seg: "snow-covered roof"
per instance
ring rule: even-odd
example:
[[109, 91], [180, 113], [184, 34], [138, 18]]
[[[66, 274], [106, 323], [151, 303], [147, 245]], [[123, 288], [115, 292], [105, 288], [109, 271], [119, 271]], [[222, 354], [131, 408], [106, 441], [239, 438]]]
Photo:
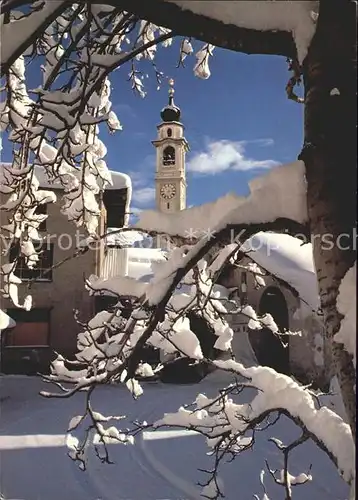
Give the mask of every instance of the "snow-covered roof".
[[142, 282], [149, 282], [152, 277], [153, 277], [153, 273], [151, 271], [151, 265], [142, 263], [140, 263], [132, 262], [128, 264], [128, 272], [127, 276], [134, 279], [138, 280]]
[[132, 184], [129, 175], [128, 175], [124, 173], [111, 170], [112, 180], [113, 186], [109, 186], [105, 189], [118, 189], [131, 188]]
[[164, 261], [166, 257], [166, 252], [158, 248], [139, 248], [133, 247], [128, 249], [128, 257], [129, 261], [138, 262], [155, 262]]
[[108, 245], [105, 254], [100, 276], [100, 279], [114, 279], [117, 277], [128, 277], [138, 281], [149, 282], [157, 266], [166, 261], [166, 253], [158, 249], [126, 246], [119, 248], [115, 246]]
[[303, 309], [317, 310], [319, 307], [319, 294], [316, 273], [313, 258], [313, 251], [311, 243], [303, 243], [301, 239], [290, 236], [291, 235], [266, 232], [259, 232], [250, 238], [241, 246], [240, 250], [244, 251], [247, 255], [259, 265], [277, 277], [285, 281], [297, 291], [301, 299]]
[[127, 248], [128, 256], [128, 277], [143, 281], [149, 281], [153, 274], [153, 267], [157, 264], [166, 260], [165, 256], [166, 254], [161, 249], [153, 248]]
[[[124, 274], [128, 277], [139, 281], [148, 282], [152, 278], [155, 265], [166, 260], [166, 254], [162, 250], [155, 248], [144, 248], [126, 247], [126, 253], [128, 261], [127, 270]], [[123, 235], [128, 233], [122, 233]]]
[[[126, 247], [131, 247], [138, 242], [142, 242], [145, 238], [145, 234], [135, 230], [126, 231], [118, 232], [121, 228], [108, 228], [107, 233], [108, 231], [109, 235], [106, 238], [106, 244], [109, 246], [119, 246], [123, 248]], [[115, 234], [109, 234], [115, 232]]]
[[[125, 189], [131, 190], [132, 186], [131, 180], [129, 176], [124, 173], [111, 170], [112, 181], [113, 185], [107, 185], [106, 189], [110, 190]], [[52, 189], [61, 188], [61, 185], [58, 180], [53, 183], [49, 183], [43, 167], [36, 165], [35, 168], [35, 174], [40, 184], [40, 188]], [[3, 169], [9, 168], [13, 167], [11, 163], [0, 163], [0, 180], [2, 179], [3, 175], [2, 176]]]
[[12, 328], [16, 326], [16, 322], [2, 310], [0, 308], [0, 332], [8, 328]]
[[115, 293], [132, 295], [132, 294], [140, 296], [144, 291], [144, 286], [149, 283], [154, 275], [157, 266], [166, 261], [166, 253], [158, 248], [127, 248], [123, 249], [111, 249], [118, 252], [117, 256], [121, 259], [120, 254], [125, 254], [127, 261], [125, 268], [113, 270], [99, 278], [92, 276], [89, 278], [92, 290], [102, 290], [107, 294]]
[[[105, 189], [112, 190], [121, 189], [131, 189], [131, 179], [127, 174], [119, 172], [114, 171], [110, 171], [112, 178], [112, 185], [107, 185]], [[49, 188], [60, 187], [60, 183], [55, 181], [55, 183], [49, 183], [45, 174], [43, 167], [39, 166], [35, 166], [35, 174], [40, 184], [40, 187], [45, 188]]]

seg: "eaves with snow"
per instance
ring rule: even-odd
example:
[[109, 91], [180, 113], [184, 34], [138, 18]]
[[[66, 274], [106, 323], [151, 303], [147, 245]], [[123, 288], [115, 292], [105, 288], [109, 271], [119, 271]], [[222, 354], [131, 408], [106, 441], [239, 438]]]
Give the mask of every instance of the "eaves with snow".
[[300, 239], [286, 234], [281, 234], [270, 232], [259, 232], [250, 238], [241, 246], [240, 251], [244, 252], [251, 259], [268, 272], [287, 283], [296, 290], [300, 298], [302, 309], [309, 311], [318, 311], [320, 302], [317, 279], [313, 257], [313, 250], [311, 242], [304, 242]]
[[[101, 179], [97, 178], [98, 185], [106, 191], [125, 191], [125, 212], [128, 213], [131, 201], [132, 193], [132, 183], [130, 177], [125, 173], [114, 171], [110, 171], [111, 177], [111, 183], [101, 184]], [[58, 178], [51, 179], [42, 165], [35, 165], [33, 170], [34, 176], [38, 182], [41, 189], [55, 191], [59, 191], [65, 189], [61, 182]], [[9, 193], [8, 186], [10, 186], [14, 177], [14, 172], [16, 171], [13, 167], [12, 163], [4, 163], [0, 163], [0, 193]], [[75, 173], [75, 175], [80, 175], [80, 170], [76, 173], [75, 169], [70, 173]]]
[[146, 238], [146, 234], [145, 233], [134, 230], [121, 231], [121, 228], [108, 228], [107, 233], [109, 234], [106, 238], [106, 244], [109, 246], [117, 246], [123, 248], [127, 247], [131, 247], [137, 244], [142, 244]]
[[[127, 189], [131, 194], [132, 186], [131, 179], [127, 174], [119, 172], [114, 171], [110, 171], [112, 178], [112, 184], [107, 184], [105, 189], [114, 190]], [[63, 188], [59, 180], [55, 179], [52, 183], [49, 180], [45, 170], [41, 165], [35, 165], [34, 170], [35, 175], [38, 181], [41, 188], [48, 189], [61, 189]], [[0, 184], [5, 185], [9, 180], [12, 175], [10, 171], [12, 168], [12, 163], [7, 163], [3, 162], [5, 163], [0, 163]]]
[[[240, 251], [260, 266], [264, 270], [286, 283], [296, 291], [299, 296], [302, 312], [306, 315], [319, 310], [320, 303], [317, 280], [313, 258], [313, 251], [311, 242], [305, 243], [300, 239], [286, 234], [270, 232], [259, 232], [250, 238], [240, 247]], [[165, 254], [160, 249], [138, 248], [127, 248], [128, 264], [127, 277], [147, 283], [154, 277], [153, 267], [165, 261]], [[133, 230], [133, 240], [140, 236]]]

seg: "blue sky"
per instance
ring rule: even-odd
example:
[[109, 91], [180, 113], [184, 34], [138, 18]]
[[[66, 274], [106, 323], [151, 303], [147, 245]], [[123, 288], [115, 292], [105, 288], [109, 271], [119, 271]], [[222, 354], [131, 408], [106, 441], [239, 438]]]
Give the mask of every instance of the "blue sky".
[[[231, 191], [241, 195], [248, 194], [248, 181], [255, 176], [261, 175], [276, 162], [287, 163], [296, 159], [301, 147], [303, 138], [303, 106], [287, 99], [285, 91], [286, 82], [290, 76], [285, 58], [272, 56], [249, 56], [216, 48], [210, 61], [211, 77], [207, 80], [202, 80], [194, 76], [195, 55], [191, 55], [185, 59], [185, 68], [176, 68], [179, 55], [179, 40], [169, 48], [159, 48], [155, 62], [159, 71], [163, 71], [165, 76], [175, 80], [175, 103], [181, 108], [185, 134], [191, 149], [187, 157], [187, 205], [196, 205], [211, 201]], [[164, 81], [159, 92], [151, 62], [146, 61], [138, 63], [138, 68], [150, 76], [144, 80], [147, 95], [144, 99], [133, 93], [127, 80], [130, 66], [124, 66], [112, 74], [112, 105], [124, 129], [112, 136], [104, 132], [101, 138], [105, 141], [108, 151], [106, 159], [108, 167], [112, 170], [130, 173], [134, 184], [133, 206], [140, 209], [152, 208], [154, 204], [155, 151], [151, 141], [156, 138], [156, 127], [160, 120], [160, 111], [167, 102], [168, 84]], [[3, 142], [2, 161], [11, 160], [9, 145]], [[199, 42], [194, 42], [194, 53], [203, 45]]]
[[[284, 57], [244, 55], [216, 48], [210, 61], [211, 77], [207, 80], [198, 79], [193, 72], [195, 55], [186, 57], [185, 68], [177, 68], [178, 44], [174, 47], [158, 50], [156, 65], [168, 77], [173, 77], [175, 81], [175, 103], [181, 108], [185, 134], [191, 149], [187, 156], [187, 205], [196, 205], [211, 201], [231, 191], [244, 195], [248, 193], [248, 180], [262, 173], [276, 162], [285, 163], [295, 160], [300, 151], [303, 138], [303, 106], [286, 99], [285, 86], [290, 74]], [[133, 94], [126, 80], [128, 71], [119, 70], [112, 78], [113, 87], [112, 102], [123, 126], [123, 131], [108, 141], [108, 165], [113, 169], [131, 173], [134, 186], [133, 206], [140, 208], [153, 207], [155, 154], [151, 141], [156, 138], [156, 126], [160, 121], [160, 111], [167, 102], [168, 86], [164, 83], [159, 91], [149, 62], [142, 65], [144, 73], [148, 67], [149, 78], [144, 80], [148, 95], [143, 99]], [[204, 173], [190, 171], [201, 164], [201, 169], [210, 170]], [[197, 41], [194, 50], [203, 45]]]

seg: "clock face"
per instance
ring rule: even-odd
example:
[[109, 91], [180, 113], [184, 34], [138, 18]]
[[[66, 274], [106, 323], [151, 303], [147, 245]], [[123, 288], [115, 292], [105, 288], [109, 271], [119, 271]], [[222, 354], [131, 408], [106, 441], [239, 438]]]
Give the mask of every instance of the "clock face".
[[174, 185], [172, 184], [165, 184], [161, 187], [160, 192], [161, 196], [165, 199], [170, 199], [174, 197], [176, 192], [176, 189]]

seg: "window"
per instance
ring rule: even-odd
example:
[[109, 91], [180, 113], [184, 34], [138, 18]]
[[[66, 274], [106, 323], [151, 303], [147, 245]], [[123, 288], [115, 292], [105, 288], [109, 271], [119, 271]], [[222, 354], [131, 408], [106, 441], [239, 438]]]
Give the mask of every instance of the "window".
[[171, 203], [167, 202], [167, 209], [170, 209], [170, 204]]
[[164, 149], [163, 154], [163, 165], [166, 166], [170, 166], [175, 164], [175, 151], [174, 147], [170, 146], [168, 146]]
[[167, 132], [167, 136], [170, 137], [172, 137], [172, 129], [170, 128], [168, 128]]
[[113, 190], [115, 189], [108, 189], [104, 191], [103, 198], [103, 202], [107, 212], [107, 228], [119, 228], [123, 227], [126, 207], [127, 189]]
[[[45, 203], [37, 206], [34, 213], [37, 215], [47, 215], [47, 204]], [[38, 230], [41, 231], [46, 231], [46, 227], [47, 218], [42, 222], [40, 224]]]
[[[52, 281], [53, 277], [53, 270], [52, 272], [53, 260], [54, 244], [47, 242], [39, 242], [36, 244], [34, 243], [35, 250], [39, 253], [39, 259], [36, 265], [33, 269], [29, 269], [26, 263], [24, 256], [19, 257], [14, 274], [24, 281], [30, 280], [41, 281]], [[19, 245], [13, 245], [10, 249], [10, 262], [14, 261], [19, 254]]]
[[26, 311], [22, 309], [8, 309], [6, 313], [16, 321], [16, 326], [12, 329], [5, 331], [5, 347], [49, 347], [50, 317], [50, 309], [45, 309], [35, 308], [29, 311]]

